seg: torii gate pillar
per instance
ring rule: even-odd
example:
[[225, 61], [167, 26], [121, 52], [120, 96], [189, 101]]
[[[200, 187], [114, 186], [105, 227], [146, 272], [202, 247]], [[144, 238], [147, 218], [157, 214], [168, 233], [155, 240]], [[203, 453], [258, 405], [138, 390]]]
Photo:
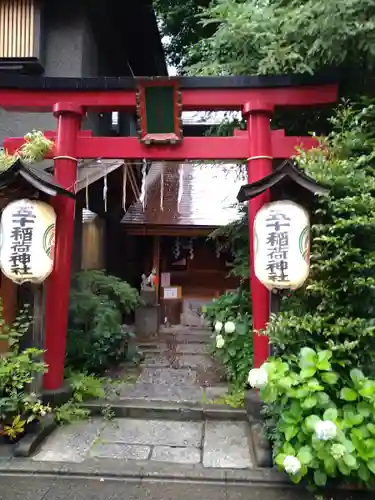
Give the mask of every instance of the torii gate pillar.
[[[69, 295], [71, 274], [72, 253], [74, 230], [75, 200], [65, 197], [57, 196], [53, 203], [57, 214], [54, 257], [56, 263], [47, 283], [45, 329], [45, 360], [49, 368], [44, 377], [44, 388], [47, 393], [50, 391], [56, 393], [61, 390], [63, 385], [68, 319]], [[77, 175], [77, 164], [76, 143], [83, 113], [83, 109], [76, 103], [56, 103], [53, 109], [54, 115], [57, 119], [57, 128], [54, 163], [54, 175], [56, 182], [68, 190], [74, 192]]]
[[[261, 102], [249, 102], [244, 105], [242, 111], [243, 116], [247, 121], [247, 125], [249, 144], [248, 173], [248, 184], [256, 182], [272, 173], [272, 149], [270, 123], [270, 119], [274, 109], [272, 104]], [[255, 216], [262, 206], [270, 201], [270, 191], [268, 190], [249, 201], [249, 230], [250, 252], [250, 274], [254, 339], [254, 367], [260, 367], [267, 359], [269, 355], [269, 344], [267, 336], [257, 333], [265, 328], [269, 318], [270, 294], [268, 290], [257, 278], [254, 271], [254, 234], [253, 229]]]

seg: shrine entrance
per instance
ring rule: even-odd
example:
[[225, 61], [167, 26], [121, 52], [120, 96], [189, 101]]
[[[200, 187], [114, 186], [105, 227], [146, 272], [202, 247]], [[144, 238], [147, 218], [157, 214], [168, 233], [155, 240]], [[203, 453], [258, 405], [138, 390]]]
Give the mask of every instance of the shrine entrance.
[[[57, 183], [73, 192], [77, 178], [77, 161], [83, 159], [125, 159], [144, 162], [148, 169], [150, 162], [172, 161], [181, 163], [192, 160], [207, 161], [223, 160], [233, 162], [246, 161], [248, 165], [248, 183], [254, 183], [271, 174], [274, 162], [295, 156], [297, 147], [308, 149], [317, 145], [313, 137], [290, 137], [282, 130], [271, 130], [271, 119], [276, 108], [329, 105], [337, 100], [337, 84], [324, 78], [297, 75], [293, 76], [178, 78], [139, 79], [127, 78], [84, 79], [64, 78], [16, 77], [17, 82], [7, 85], [3, 83], [0, 89], [0, 106], [8, 110], [52, 112], [57, 119], [57, 132], [51, 135], [55, 142], [55, 149], [49, 157], [54, 160], [54, 175]], [[46, 361], [50, 368], [44, 379], [44, 389], [57, 393], [63, 386], [64, 366], [75, 210], [75, 200], [57, 195], [55, 205], [57, 216], [54, 269], [47, 283], [45, 334]], [[250, 200], [249, 228], [250, 232], [251, 282], [254, 340], [254, 366], [259, 367], [269, 356], [268, 338], [257, 333], [265, 327], [269, 317], [270, 294], [254, 274], [252, 233], [255, 215], [262, 206], [270, 201], [269, 189]], [[240, 111], [247, 124], [247, 131], [235, 130], [233, 137], [184, 137], [181, 120], [183, 111]], [[138, 137], [94, 137], [88, 132], [80, 132], [83, 115], [87, 112], [125, 111], [138, 114]], [[23, 138], [10, 138], [5, 141], [5, 148], [12, 153], [24, 142]]]

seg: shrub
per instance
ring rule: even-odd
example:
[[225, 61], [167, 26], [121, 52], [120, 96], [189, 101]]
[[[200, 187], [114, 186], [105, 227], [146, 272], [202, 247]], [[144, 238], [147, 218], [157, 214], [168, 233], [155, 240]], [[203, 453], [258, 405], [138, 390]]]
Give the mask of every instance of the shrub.
[[305, 477], [318, 487], [325, 486], [328, 478], [337, 478], [343, 476], [352, 482], [361, 481], [371, 486], [375, 476], [375, 380], [366, 377], [362, 371], [356, 368], [347, 369], [346, 375], [340, 374], [341, 360], [336, 358], [336, 352], [328, 350], [316, 350], [306, 347], [301, 349], [293, 363], [289, 363], [273, 358], [259, 370], [252, 374], [253, 378], [263, 382], [254, 385], [261, 389], [261, 397], [272, 409], [272, 414], [275, 424], [273, 431], [274, 455], [276, 463], [289, 474], [293, 482], [298, 483]]
[[45, 373], [48, 367], [42, 360], [43, 351], [31, 348], [20, 352], [19, 342], [24, 334], [28, 331], [30, 324], [30, 319], [26, 311], [20, 312], [13, 325], [7, 325], [3, 318], [3, 309], [0, 301], [0, 339], [8, 341], [9, 351], [0, 355], [0, 436], [5, 436], [12, 441], [18, 438], [26, 431], [27, 426], [50, 411], [50, 407], [44, 404], [35, 394], [28, 392], [29, 387], [36, 375]]
[[231, 385], [233, 391], [241, 391], [246, 387], [248, 372], [252, 365], [252, 354], [253, 350], [252, 331], [251, 305], [249, 291], [239, 287], [235, 292], [227, 292], [216, 299], [204, 308], [204, 315], [211, 327], [215, 332], [213, 339], [213, 352], [217, 358], [225, 368], [227, 378]]
[[[301, 154], [298, 162], [310, 175], [330, 188], [329, 196], [317, 199], [312, 211], [311, 273], [305, 286], [283, 301], [281, 314], [271, 318], [267, 330], [277, 358], [266, 365], [268, 385], [260, 391], [266, 404], [265, 411], [268, 429], [273, 445], [276, 462], [289, 473], [296, 483], [306, 475], [316, 486], [323, 486], [329, 478], [360, 480], [369, 484], [375, 473], [375, 447], [373, 420], [375, 409], [375, 372], [373, 364], [375, 349], [375, 217], [375, 142], [373, 131], [375, 105], [368, 104], [358, 107], [342, 105], [332, 121], [335, 130], [323, 141], [324, 148]], [[265, 380], [253, 373], [250, 377], [258, 384]]]
[[131, 313], [139, 303], [139, 293], [127, 283], [116, 277], [107, 275], [101, 271], [85, 271], [77, 274], [73, 280], [70, 300], [68, 340], [67, 349], [67, 365], [78, 370], [94, 373], [100, 373], [111, 366], [114, 362], [127, 360], [129, 349], [129, 339], [135, 335], [130, 332], [124, 332], [122, 327], [124, 315]]

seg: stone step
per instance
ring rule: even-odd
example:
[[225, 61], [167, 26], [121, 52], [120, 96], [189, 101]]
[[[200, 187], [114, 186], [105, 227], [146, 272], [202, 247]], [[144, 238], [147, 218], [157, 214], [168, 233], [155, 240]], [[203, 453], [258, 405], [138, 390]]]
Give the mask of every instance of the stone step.
[[[283, 475], [274, 470], [207, 469], [196, 465], [186, 465], [155, 463], [148, 463], [146, 467], [144, 462], [115, 459], [91, 459], [81, 463], [37, 462], [26, 459], [0, 461], [1, 498], [8, 500], [18, 499], [31, 500], [110, 500], [245, 500], [314, 500], [315, 496], [304, 488], [294, 485]], [[373, 500], [374, 491], [348, 490], [325, 491], [325, 498], [332, 500]]]
[[215, 365], [215, 361], [206, 355], [204, 355], [193, 353], [186, 354], [182, 353], [168, 351], [160, 353], [150, 353], [146, 351], [144, 359], [141, 366], [158, 368], [169, 367], [177, 369], [200, 369], [205, 370], [214, 369]]
[[247, 421], [247, 415], [244, 409], [233, 408], [227, 405], [219, 404], [184, 402], [175, 403], [168, 401], [130, 399], [110, 401], [107, 400], [87, 402], [83, 406], [90, 411], [92, 416], [101, 415], [104, 407], [110, 408], [113, 415], [117, 418], [127, 418], [149, 420], [192, 421], [202, 421], [208, 419], [214, 420], [239, 421]]
[[145, 353], [156, 353], [173, 352], [177, 352], [183, 354], [208, 354], [210, 351], [210, 345], [208, 344], [192, 342], [190, 343], [179, 343], [157, 342], [152, 343], [150, 342], [140, 342], [136, 345]]

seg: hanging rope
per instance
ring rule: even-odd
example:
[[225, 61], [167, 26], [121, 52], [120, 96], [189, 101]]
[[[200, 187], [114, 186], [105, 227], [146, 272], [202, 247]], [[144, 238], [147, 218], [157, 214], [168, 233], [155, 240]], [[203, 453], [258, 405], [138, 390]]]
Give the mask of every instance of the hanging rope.
[[122, 206], [125, 213], [126, 211], [126, 198], [127, 180], [127, 173], [128, 167], [126, 163], [123, 166], [123, 189]]
[[145, 201], [146, 195], [146, 180], [147, 164], [145, 158], [143, 161], [141, 173], [142, 173], [141, 190], [141, 200], [143, 208], [144, 209], [145, 209], [146, 199]]
[[180, 164], [179, 169], [179, 179], [178, 198], [178, 210], [180, 213], [180, 204], [182, 199], [184, 187], [183, 185], [184, 179], [184, 164]]
[[104, 183], [103, 188], [103, 193], [104, 207], [106, 213], [107, 211], [107, 193], [108, 189], [107, 182], [107, 168], [105, 167]]
[[85, 194], [86, 209], [89, 210], [89, 179], [88, 175], [86, 175], [86, 179]]
[[162, 162], [161, 166], [160, 185], [160, 210], [163, 211], [164, 209], [164, 204], [163, 206], [164, 200], [164, 165]]

